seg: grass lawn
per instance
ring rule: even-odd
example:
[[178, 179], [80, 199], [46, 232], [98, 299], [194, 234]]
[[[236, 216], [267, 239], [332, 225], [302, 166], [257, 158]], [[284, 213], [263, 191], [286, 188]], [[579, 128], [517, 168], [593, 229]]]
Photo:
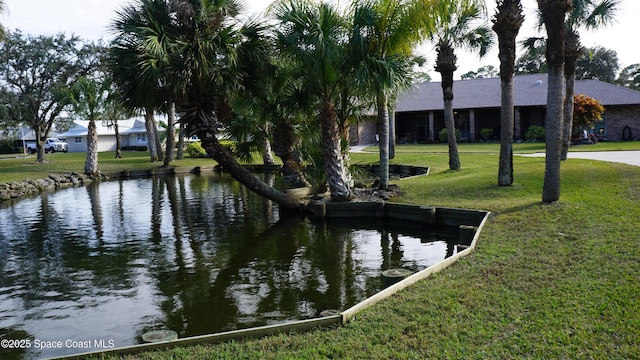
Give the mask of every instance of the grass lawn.
[[[478, 359], [530, 358], [571, 359], [577, 358], [620, 359], [640, 358], [640, 191], [640, 167], [586, 160], [571, 159], [563, 163], [561, 201], [552, 205], [541, 205], [545, 158], [514, 157], [515, 184], [511, 187], [497, 188], [497, 151], [489, 150], [492, 144], [461, 146], [461, 171], [449, 172], [447, 154], [431, 150], [437, 146], [400, 146], [394, 163], [431, 166], [431, 175], [398, 182], [404, 193], [396, 202], [490, 210], [493, 214], [484, 229], [475, 252], [439, 274], [427, 279], [364, 311], [351, 323], [344, 327], [207, 346], [193, 346], [158, 352], [143, 353], [128, 358], [157, 359], [306, 359], [346, 358], [367, 359]], [[357, 153], [352, 155], [354, 163], [377, 162], [375, 153]], [[50, 165], [58, 163], [57, 159], [72, 154], [53, 154]], [[0, 177], [6, 174], [3, 164], [0, 159]]]
[[[575, 145], [570, 148], [570, 151], [609, 151], [632, 150], [640, 150], [640, 142], [601, 142], [594, 145]], [[437, 144], [405, 144], [397, 145], [396, 152], [401, 153], [448, 153], [448, 145], [439, 143]], [[499, 154], [500, 148], [500, 143], [462, 143], [457, 145], [460, 153], [492, 153]], [[514, 154], [527, 154], [545, 151], [545, 143], [514, 143]], [[367, 152], [378, 152], [377, 146], [371, 146], [364, 149]]]

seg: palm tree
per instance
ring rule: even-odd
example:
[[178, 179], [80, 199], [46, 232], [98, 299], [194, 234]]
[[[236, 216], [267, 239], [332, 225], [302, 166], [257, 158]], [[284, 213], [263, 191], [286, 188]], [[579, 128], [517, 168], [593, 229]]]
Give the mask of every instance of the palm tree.
[[162, 154], [154, 118], [155, 109], [163, 106], [167, 103], [166, 89], [163, 85], [171, 84], [168, 78], [169, 54], [174, 29], [167, 1], [163, 0], [139, 0], [135, 3], [129, 4], [117, 12], [117, 16], [111, 27], [116, 35], [112, 44], [109, 62], [112, 77], [119, 89], [125, 105], [132, 109], [140, 109], [144, 111], [147, 134], [147, 142], [152, 162], [161, 160]]
[[345, 166], [341, 146], [336, 103], [345, 77], [352, 73], [348, 59], [348, 52], [345, 45], [346, 33], [345, 20], [333, 6], [326, 3], [313, 4], [302, 0], [293, 0], [288, 2], [278, 3], [273, 10], [276, 17], [279, 21], [277, 32], [278, 44], [283, 54], [297, 65], [298, 75], [308, 89], [317, 96], [319, 103], [319, 113], [322, 141], [322, 155], [326, 178], [333, 201], [349, 201], [352, 197], [352, 185], [348, 170]]
[[422, 1], [404, 0], [367, 0], [360, 3], [356, 2], [351, 49], [361, 64], [358, 74], [371, 95], [375, 100], [378, 116], [379, 150], [380, 168], [380, 189], [387, 189], [389, 180], [389, 169], [390, 147], [390, 129], [389, 100], [399, 89], [410, 86], [410, 71], [412, 59], [412, 47], [421, 40], [424, 33], [430, 30], [426, 12], [427, 8]]
[[537, 0], [540, 13], [547, 31], [547, 42], [546, 57], [549, 70], [548, 81], [547, 109], [545, 122], [546, 138], [546, 155], [545, 172], [543, 188], [542, 201], [549, 204], [560, 199], [560, 174], [561, 152], [563, 136], [563, 101], [564, 69], [565, 37], [566, 30], [565, 23], [565, 15], [571, 8], [571, 0]]
[[513, 75], [515, 70], [516, 48], [516, 37], [524, 21], [524, 17], [522, 7], [520, 0], [497, 0], [497, 11], [493, 21], [493, 29], [498, 36], [499, 49], [501, 88], [501, 146], [499, 162], [498, 183], [499, 186], [510, 186], [513, 182], [513, 147], [514, 125], [514, 108]]
[[561, 159], [566, 161], [573, 133], [572, 125], [574, 102], [570, 100], [574, 97], [574, 90], [577, 60], [582, 55], [583, 51], [580, 41], [579, 28], [594, 30], [607, 25], [613, 22], [615, 12], [618, 8], [620, 4], [620, 0], [601, 0], [597, 3], [593, 0], [573, 0], [573, 7], [566, 22], [565, 65], [564, 64], [565, 87], [565, 96], [566, 98], [564, 110], [563, 139]]
[[98, 174], [98, 140], [96, 120], [101, 114], [106, 98], [106, 92], [103, 86], [104, 82], [100, 83], [97, 80], [86, 77], [81, 77], [72, 90], [72, 103], [77, 114], [87, 117], [89, 121], [87, 139], [87, 155], [85, 165], [84, 174], [95, 176]]
[[436, 32], [431, 34], [431, 38], [437, 41], [436, 49], [437, 53], [435, 70], [441, 74], [444, 104], [444, 119], [448, 135], [449, 153], [449, 165], [451, 170], [460, 170], [460, 162], [457, 148], [455, 123], [453, 109], [453, 74], [457, 67], [457, 57], [455, 53], [455, 47], [462, 46], [478, 52], [480, 56], [484, 56], [492, 44], [491, 30], [485, 23], [475, 26], [478, 21], [484, 18], [486, 10], [482, 1], [478, 0], [442, 0], [434, 3], [432, 12], [436, 18]]
[[261, 181], [238, 163], [229, 150], [218, 141], [220, 129], [230, 125], [235, 116], [232, 106], [234, 96], [252, 86], [259, 86], [253, 81], [263, 69], [265, 60], [269, 57], [269, 44], [264, 38], [265, 27], [255, 23], [242, 24], [236, 19], [240, 5], [234, 0], [207, 1], [195, 0], [172, 0], [169, 5], [176, 23], [177, 37], [170, 55], [176, 60], [171, 62], [171, 71], [177, 75], [173, 77], [181, 91], [176, 103], [176, 111], [181, 114], [179, 121], [184, 124], [187, 135], [197, 135], [208, 154], [238, 181], [254, 192], [273, 201], [286, 208], [299, 209], [302, 204], [298, 199], [292, 198]]

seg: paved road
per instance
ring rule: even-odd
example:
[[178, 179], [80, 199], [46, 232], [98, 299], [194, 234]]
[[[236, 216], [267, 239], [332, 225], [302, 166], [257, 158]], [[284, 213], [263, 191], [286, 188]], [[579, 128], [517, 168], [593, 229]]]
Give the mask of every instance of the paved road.
[[[568, 158], [570, 159], [574, 158], [581, 159], [585, 159], [624, 163], [631, 165], [640, 166], [640, 151], [607, 151], [605, 152], [568, 152]], [[534, 154], [523, 154], [520, 156], [545, 157], [545, 153], [536, 153]]]

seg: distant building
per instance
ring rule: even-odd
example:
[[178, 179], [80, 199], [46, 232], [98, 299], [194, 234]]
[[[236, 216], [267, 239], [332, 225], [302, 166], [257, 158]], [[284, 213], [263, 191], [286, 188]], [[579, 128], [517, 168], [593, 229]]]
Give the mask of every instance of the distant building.
[[[463, 141], [475, 142], [481, 139], [480, 133], [482, 129], [492, 129], [495, 138], [499, 140], [501, 125], [500, 115], [501, 99], [500, 78], [480, 78], [455, 81], [453, 87], [454, 98], [453, 103], [456, 127], [461, 131]], [[440, 82], [427, 82], [413, 85], [409, 90], [399, 95], [395, 112], [396, 138], [398, 142], [438, 142], [438, 132], [445, 127], [444, 120], [442, 88]], [[575, 95], [584, 94], [597, 100], [604, 106], [606, 111], [602, 120], [595, 125], [594, 131], [599, 137], [614, 141], [630, 140], [640, 138], [640, 91], [630, 89], [596, 80], [578, 80], [575, 84]], [[525, 132], [532, 125], [544, 125], [546, 112], [547, 92], [547, 73], [514, 76], [514, 140], [524, 139]], [[361, 144], [372, 143], [376, 132], [375, 121], [368, 124], [364, 123], [356, 125], [352, 133], [352, 140]]]
[[[146, 149], [147, 145], [147, 133], [144, 119], [140, 118], [132, 118], [134, 119], [120, 120], [118, 122], [119, 135], [121, 140], [121, 146], [123, 150], [132, 149]], [[65, 139], [68, 145], [69, 152], [86, 152], [87, 148], [87, 140], [89, 120], [76, 120], [67, 132], [61, 134], [57, 137]], [[111, 126], [106, 126], [105, 122], [97, 119], [96, 123], [98, 138], [98, 152], [112, 151], [116, 151], [116, 142], [115, 129]]]

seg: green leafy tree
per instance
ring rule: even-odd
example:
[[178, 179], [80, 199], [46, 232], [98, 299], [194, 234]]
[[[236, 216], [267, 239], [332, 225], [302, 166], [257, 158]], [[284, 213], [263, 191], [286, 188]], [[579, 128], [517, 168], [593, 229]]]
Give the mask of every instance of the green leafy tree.
[[433, 4], [432, 13], [435, 18], [435, 32], [431, 34], [431, 38], [437, 42], [436, 49], [437, 53], [435, 70], [441, 74], [444, 104], [444, 120], [448, 133], [449, 157], [449, 166], [451, 170], [459, 170], [461, 166], [455, 136], [455, 124], [453, 110], [453, 74], [457, 67], [457, 57], [454, 49], [461, 46], [477, 52], [480, 56], [484, 56], [492, 44], [491, 30], [484, 20], [486, 16], [486, 10], [482, 1], [472, 0], [441, 0]]
[[574, 97], [574, 103], [573, 126], [574, 129], [587, 128], [593, 128], [594, 124], [602, 119], [605, 110], [599, 101], [583, 94], [579, 94]]
[[498, 186], [510, 186], [513, 182], [513, 147], [514, 125], [514, 102], [513, 75], [515, 71], [516, 45], [516, 37], [524, 21], [524, 17], [522, 7], [520, 0], [497, 0], [497, 11], [493, 20], [493, 29], [498, 37], [499, 49], [501, 88], [501, 142], [499, 162], [498, 181]]
[[522, 41], [521, 44], [525, 51], [517, 60], [515, 66], [515, 75], [539, 73], [548, 73], [548, 69], [545, 56], [546, 52], [546, 43], [544, 38], [538, 37], [531, 37]]
[[78, 80], [97, 67], [99, 60], [94, 44], [84, 43], [77, 36], [68, 37], [63, 34], [52, 36], [23, 36], [21, 32], [17, 31], [10, 34], [6, 40], [0, 44], [0, 77], [3, 83], [0, 98], [14, 98], [8, 107], [5, 102], [3, 113], [28, 125], [36, 134], [37, 162], [45, 162], [43, 143], [63, 112], [69, 109], [72, 99], [70, 90]]
[[617, 84], [636, 90], [640, 90], [640, 64], [633, 64], [628, 66], [621, 70], [616, 81]]
[[616, 75], [620, 69], [617, 53], [615, 50], [607, 49], [600, 46], [592, 48], [585, 48], [581, 56], [577, 59], [575, 76], [577, 80], [594, 79], [610, 83], [614, 83], [616, 79]]
[[470, 71], [460, 76], [462, 80], [466, 79], [489, 78], [495, 78], [499, 76], [499, 70], [492, 65], [489, 65], [478, 68], [476, 71]]

